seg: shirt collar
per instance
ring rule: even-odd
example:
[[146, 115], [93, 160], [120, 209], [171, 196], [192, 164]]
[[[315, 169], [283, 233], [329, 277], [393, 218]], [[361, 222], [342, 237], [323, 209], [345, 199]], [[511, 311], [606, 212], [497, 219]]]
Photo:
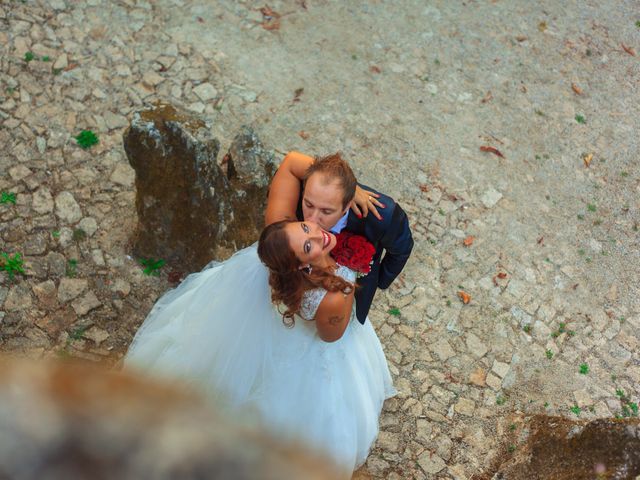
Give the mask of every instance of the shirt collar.
[[349, 213], [349, 209], [330, 230], [331, 232], [335, 234], [339, 234], [341, 231], [346, 226]]

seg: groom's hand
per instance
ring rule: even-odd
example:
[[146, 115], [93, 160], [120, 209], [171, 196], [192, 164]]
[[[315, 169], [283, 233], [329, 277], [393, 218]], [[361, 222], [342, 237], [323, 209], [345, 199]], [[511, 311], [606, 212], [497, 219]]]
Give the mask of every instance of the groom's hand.
[[359, 185], [357, 185], [355, 195], [350, 205], [351, 208], [358, 218], [366, 217], [370, 211], [378, 220], [383, 220], [376, 207], [385, 208], [385, 205], [378, 200], [379, 194], [362, 189]]

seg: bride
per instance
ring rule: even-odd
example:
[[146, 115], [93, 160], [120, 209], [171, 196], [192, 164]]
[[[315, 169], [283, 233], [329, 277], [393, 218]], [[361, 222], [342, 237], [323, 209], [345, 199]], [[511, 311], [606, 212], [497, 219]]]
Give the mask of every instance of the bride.
[[378, 432], [378, 420], [384, 400], [395, 394], [385, 357], [371, 322], [359, 323], [355, 317], [354, 297], [356, 272], [336, 262], [330, 254], [336, 245], [336, 236], [313, 223], [284, 220], [270, 224], [263, 230], [259, 242], [238, 252], [225, 262], [209, 264], [200, 272], [189, 275], [177, 288], [169, 291], [159, 299], [138, 331], [125, 358], [125, 366], [182, 382], [213, 397], [217, 405], [247, 420], [256, 419], [281, 438], [293, 441], [299, 440], [333, 459], [344, 471], [347, 477], [365, 461]]

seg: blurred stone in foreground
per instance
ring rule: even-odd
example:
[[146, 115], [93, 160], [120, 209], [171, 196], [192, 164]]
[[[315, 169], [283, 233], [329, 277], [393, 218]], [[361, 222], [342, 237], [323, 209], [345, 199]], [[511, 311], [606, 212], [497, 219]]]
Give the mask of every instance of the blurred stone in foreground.
[[178, 111], [171, 105], [159, 104], [133, 114], [130, 127], [124, 132], [124, 146], [129, 162], [135, 171], [136, 205], [138, 225], [133, 241], [133, 253], [137, 256], [164, 260], [180, 264], [182, 269], [198, 271], [211, 260], [226, 258], [232, 253], [256, 241], [263, 226], [263, 218], [269, 184], [276, 167], [273, 153], [263, 148], [256, 134], [249, 127], [243, 127], [232, 143], [229, 151], [222, 160], [226, 170], [220, 167], [217, 160], [220, 147], [219, 141], [211, 134], [211, 125], [193, 114]]
[[112, 479], [116, 480], [164, 479], [334, 479], [336, 475], [324, 460], [317, 458], [298, 447], [286, 446], [259, 432], [237, 426], [222, 418], [201, 400], [170, 387], [122, 373], [103, 370], [93, 366], [63, 362], [44, 363], [0, 357], [0, 478], [27, 480]]
[[561, 417], [551, 417], [539, 415], [528, 420], [528, 436], [523, 445], [516, 445], [513, 454], [506, 454], [500, 459], [501, 465], [486, 476], [475, 476], [474, 479], [489, 478], [496, 480], [534, 480], [538, 479], [569, 480], [617, 480], [636, 479], [640, 472], [640, 418], [614, 419], [601, 419], [589, 422], [583, 421], [574, 421]]

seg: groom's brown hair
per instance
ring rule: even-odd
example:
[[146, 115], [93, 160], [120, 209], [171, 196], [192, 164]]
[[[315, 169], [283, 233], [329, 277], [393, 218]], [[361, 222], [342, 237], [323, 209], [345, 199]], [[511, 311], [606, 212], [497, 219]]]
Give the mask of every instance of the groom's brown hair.
[[341, 156], [340, 152], [338, 152], [322, 157], [316, 157], [313, 163], [308, 167], [303, 178], [303, 185], [305, 185], [308, 178], [315, 173], [320, 173], [324, 176], [325, 183], [329, 183], [336, 179], [339, 180], [344, 193], [342, 207], [346, 208], [348, 204], [352, 201], [355, 195], [356, 183], [356, 178], [350, 166]]

